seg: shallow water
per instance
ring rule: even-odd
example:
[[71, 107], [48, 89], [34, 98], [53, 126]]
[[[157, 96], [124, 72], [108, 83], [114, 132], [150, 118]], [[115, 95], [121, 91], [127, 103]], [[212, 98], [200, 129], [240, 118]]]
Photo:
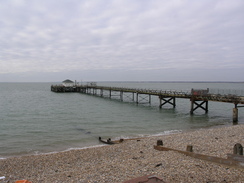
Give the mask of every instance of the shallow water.
[[[54, 93], [49, 90], [52, 83], [0, 83], [0, 158], [11, 156], [30, 154], [35, 154], [66, 150], [72, 148], [81, 148], [99, 144], [97, 139], [100, 135], [105, 138], [111, 137], [116, 138], [134, 137], [151, 135], [168, 133], [175, 130], [182, 130], [195, 129], [221, 125], [227, 125], [232, 124], [232, 112], [233, 104], [216, 102], [209, 102], [209, 111], [206, 115], [203, 110], [199, 109], [192, 115], [189, 114], [190, 108], [190, 103], [189, 99], [176, 99], [176, 109], [169, 105], [164, 106], [163, 109], [158, 109], [159, 101], [157, 97], [152, 97], [151, 106], [149, 103], [138, 105], [132, 101], [130, 95], [124, 96], [124, 102], [120, 101], [118, 96], [113, 96], [113, 99], [78, 93]], [[149, 82], [102, 82], [96, 84], [104, 86], [111, 86], [141, 88], [153, 89], [189, 91], [193, 88], [203, 89], [210, 88], [210, 91], [225, 92], [240, 94], [244, 91], [244, 83], [171, 83]], [[243, 108], [239, 108], [239, 123], [244, 122]]]

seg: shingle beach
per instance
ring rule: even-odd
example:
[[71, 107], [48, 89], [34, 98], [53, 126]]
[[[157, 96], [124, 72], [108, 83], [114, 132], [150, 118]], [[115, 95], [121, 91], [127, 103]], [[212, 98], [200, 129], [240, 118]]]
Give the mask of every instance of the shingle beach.
[[89, 182], [96, 183], [117, 183], [146, 175], [155, 175], [167, 182], [203, 182], [207, 183], [224, 182], [244, 182], [244, 169], [232, 167], [197, 159], [172, 151], [157, 151], [153, 147], [159, 139], [163, 141], [164, 146], [181, 150], [186, 150], [186, 146], [192, 144], [194, 152], [202, 154], [220, 157], [227, 158], [227, 153], [233, 153], [233, 148], [236, 143], [244, 144], [244, 125], [236, 125], [207, 129], [203, 129], [161, 136], [144, 138], [137, 140], [129, 140], [119, 144], [113, 145], [108, 145], [104, 146], [49, 154], [14, 157], [0, 160], [0, 177], [4, 176], [3, 182], [14, 182], [17, 180], [27, 179], [33, 183], [50, 183], [75, 182], [84, 183]]

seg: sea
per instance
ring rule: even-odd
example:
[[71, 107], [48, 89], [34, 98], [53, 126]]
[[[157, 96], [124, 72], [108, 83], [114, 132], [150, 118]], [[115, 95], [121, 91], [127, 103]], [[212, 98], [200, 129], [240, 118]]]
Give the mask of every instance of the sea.
[[[110, 99], [105, 91], [103, 97], [80, 93], [59, 93], [51, 92], [50, 88], [52, 84], [62, 84], [54, 82], [52, 83], [0, 83], [0, 159], [16, 156], [31, 155], [50, 153], [93, 147], [103, 145], [98, 142], [98, 137], [115, 139], [154, 136], [180, 132], [183, 131], [227, 125], [233, 125], [232, 120], [232, 111], [234, 107], [233, 103], [209, 102], [208, 110], [207, 114], [200, 108], [195, 111], [193, 115], [190, 115], [190, 109], [191, 103], [189, 99], [176, 99], [176, 106], [174, 109], [171, 104], [167, 104], [160, 109], [158, 97], [152, 96], [150, 104], [146, 96], [141, 96], [138, 104], [132, 101], [132, 96], [129, 94], [125, 94], [122, 102], [116, 92]], [[228, 82], [216, 82], [212, 83], [204, 82], [97, 82], [98, 86], [124, 87], [133, 88], [165, 90], [190, 92], [192, 88], [197, 89], [205, 89], [209, 88], [210, 93], [221, 94], [228, 95], [228, 94], [244, 96], [244, 83]], [[238, 108], [239, 114], [239, 120], [238, 124], [244, 124], [244, 108]]]

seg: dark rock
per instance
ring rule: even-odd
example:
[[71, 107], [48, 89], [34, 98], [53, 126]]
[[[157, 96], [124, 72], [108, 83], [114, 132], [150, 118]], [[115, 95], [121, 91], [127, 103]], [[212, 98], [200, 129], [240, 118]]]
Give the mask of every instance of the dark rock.
[[156, 167], [162, 166], [162, 163], [160, 163], [155, 166]]

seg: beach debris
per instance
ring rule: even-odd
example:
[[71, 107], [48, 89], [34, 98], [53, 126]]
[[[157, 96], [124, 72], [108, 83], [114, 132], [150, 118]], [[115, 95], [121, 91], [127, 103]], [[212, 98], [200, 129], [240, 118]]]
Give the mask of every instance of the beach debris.
[[106, 139], [108, 140], [103, 140], [100, 136], [99, 139], [99, 141], [103, 143], [111, 145], [116, 144], [122, 143], [124, 140], [125, 139], [116, 140], [112, 141], [111, 138]]
[[191, 152], [193, 152], [193, 146], [191, 145], [187, 145], [186, 151]]
[[15, 181], [15, 183], [32, 183], [30, 181], [26, 180], [19, 180]]
[[[154, 149], [161, 151], [173, 151], [178, 152], [187, 156], [190, 156], [194, 158], [208, 161], [216, 163], [224, 164], [224, 165], [237, 167], [240, 168], [244, 168], [244, 157], [243, 155], [235, 154], [227, 154], [227, 159], [201, 154], [196, 153], [192, 152], [193, 147], [192, 145], [188, 145], [187, 147], [187, 151], [184, 151], [171, 148], [165, 147], [162, 145], [158, 145], [158, 140], [156, 146], [154, 146]], [[239, 144], [238, 144], [234, 146], [234, 153], [235, 153], [240, 149], [244, 149], [240, 147], [243, 147]]]
[[156, 167], [162, 166], [162, 163], [160, 163], [156, 165], [154, 166]]
[[238, 144], [235, 144], [233, 150], [233, 154], [243, 155], [243, 147], [240, 143], [236, 143]]
[[158, 177], [155, 175], [148, 175], [140, 177], [139, 177], [123, 182], [124, 183], [166, 183], [163, 179]]
[[5, 176], [1, 176], [0, 179], [1, 180], [5, 179]]
[[159, 145], [163, 146], [163, 141], [161, 140], [157, 140], [157, 146], [161, 146]]
[[118, 140], [111, 140], [111, 138], [106, 139], [108, 140], [103, 140], [100, 136], [99, 139], [99, 141], [103, 143], [111, 145], [116, 144], [122, 143], [122, 142], [134, 140], [138, 142], [143, 141], [141, 140], [147, 137], [132, 138], [124, 139], [122, 139], [122, 138]]

